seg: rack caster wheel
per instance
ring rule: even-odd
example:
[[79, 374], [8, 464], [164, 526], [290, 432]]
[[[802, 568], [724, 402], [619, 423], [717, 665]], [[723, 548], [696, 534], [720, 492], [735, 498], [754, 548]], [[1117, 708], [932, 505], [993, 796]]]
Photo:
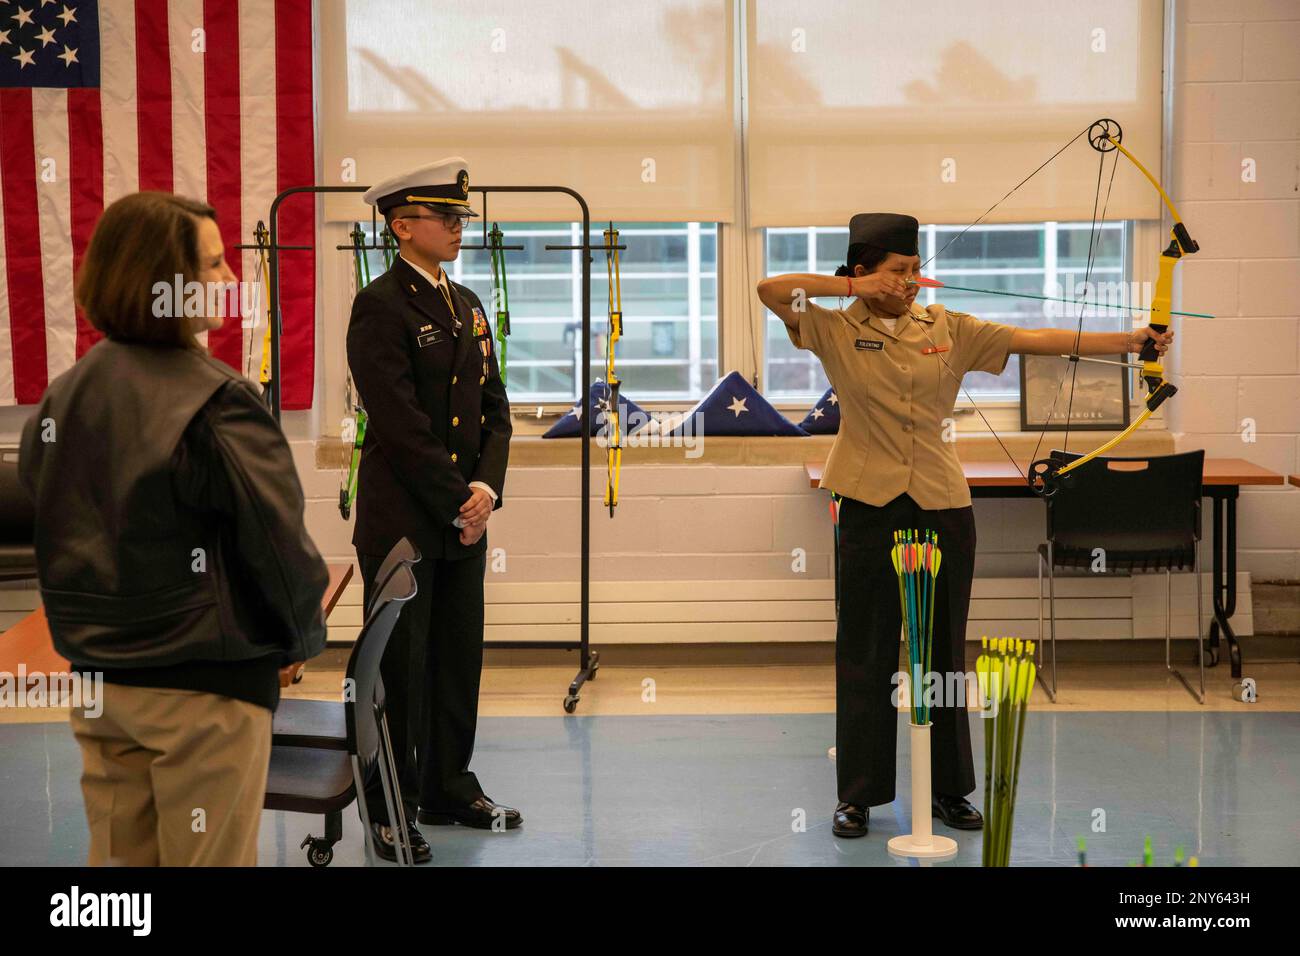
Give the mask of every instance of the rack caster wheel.
[[566, 695], [563, 701], [563, 707], [565, 712], [572, 715], [576, 710], [577, 705], [580, 699], [578, 696], [570, 695]]
[[587, 680], [592, 681], [596, 680], [599, 668], [599, 664], [593, 664], [590, 668]]
[[315, 868], [326, 867], [333, 861], [333, 846], [325, 840], [308, 835], [300, 846], [307, 849], [307, 857], [310, 865]]
[[[1219, 653], [1217, 648], [1203, 648], [1201, 652], [1205, 667], [1213, 667], [1217, 666], [1219, 659]], [[1193, 662], [1194, 665], [1200, 662]]]

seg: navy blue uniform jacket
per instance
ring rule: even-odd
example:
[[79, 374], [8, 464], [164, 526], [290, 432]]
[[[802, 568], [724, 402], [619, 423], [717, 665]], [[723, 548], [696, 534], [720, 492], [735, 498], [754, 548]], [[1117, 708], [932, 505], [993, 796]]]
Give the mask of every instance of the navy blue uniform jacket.
[[359, 468], [354, 544], [360, 553], [383, 556], [401, 536], [411, 537], [425, 557], [455, 559], [481, 554], [486, 548], [486, 535], [472, 546], [464, 547], [452, 522], [471, 493], [469, 481], [484, 481], [498, 496], [494, 508], [502, 507], [512, 425], [506, 391], [498, 370], [491, 326], [479, 298], [468, 288], [449, 281], [459, 330], [442, 294], [400, 257], [390, 269], [363, 289], [354, 300], [347, 336], [347, 358], [368, 421]]

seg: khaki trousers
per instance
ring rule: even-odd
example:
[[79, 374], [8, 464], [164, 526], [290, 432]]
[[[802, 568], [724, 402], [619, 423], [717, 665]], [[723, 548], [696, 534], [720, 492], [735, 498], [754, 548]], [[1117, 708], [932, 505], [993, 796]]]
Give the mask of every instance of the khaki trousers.
[[82, 788], [90, 832], [89, 865], [168, 866], [255, 866], [257, 839], [269, 764], [272, 713], [264, 707], [202, 691], [134, 687], [104, 683], [102, 715], [89, 719], [82, 708], [72, 708], [71, 726], [83, 754]]

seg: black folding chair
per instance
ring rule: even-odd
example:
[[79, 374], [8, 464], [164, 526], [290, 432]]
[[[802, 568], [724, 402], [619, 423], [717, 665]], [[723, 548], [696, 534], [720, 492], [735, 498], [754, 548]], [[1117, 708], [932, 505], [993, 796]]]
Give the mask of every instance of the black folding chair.
[[313, 866], [326, 866], [332, 861], [334, 844], [341, 840], [341, 813], [357, 799], [368, 854], [373, 858], [374, 850], [364, 792], [366, 778], [373, 772], [378, 772], [394, 834], [399, 865], [414, 864], [383, 705], [384, 695], [379, 666], [404, 602], [416, 595], [416, 582], [408, 563], [398, 562], [376, 599], [349, 658], [343, 703], [332, 705], [342, 711], [344, 718], [343, 746], [338, 748], [336, 740], [313, 733], [295, 738], [291, 744], [273, 738], [264, 808], [326, 815], [326, 836], [320, 839], [309, 834], [302, 843]]
[[416, 547], [404, 536], [392, 548], [381, 564], [375, 579], [371, 604], [364, 608], [366, 618], [370, 613], [375, 599], [383, 590], [392, 574], [399, 565], [411, 566], [421, 560], [422, 556]]
[[18, 478], [18, 449], [9, 448], [0, 450], [0, 581], [37, 580], [37, 573], [34, 543], [34, 502]]
[[[1199, 703], [1204, 703], [1204, 654], [1201, 647], [1202, 591], [1199, 558], [1204, 451], [1198, 451], [1153, 457], [1096, 458], [1076, 468], [1053, 496], [1047, 498], [1047, 540], [1038, 547], [1039, 649], [1043, 650], [1042, 578], [1045, 565], [1048, 573], [1051, 654], [1050, 685], [1042, 683], [1052, 702], [1056, 700], [1056, 654], [1055, 573], [1057, 568], [1093, 569], [1098, 549], [1102, 549], [1105, 572], [1166, 572], [1165, 664], [1168, 671], [1178, 678]], [[1195, 691], [1170, 659], [1172, 588], [1171, 571], [1190, 569], [1195, 576], [1197, 595], [1196, 638], [1201, 690]], [[1054, 450], [1051, 455], [1069, 462], [1083, 456]], [[1041, 681], [1045, 668], [1038, 668]]]
[[[273, 745], [308, 747], [342, 750], [346, 749], [346, 719], [341, 702], [291, 698], [282, 699], [273, 717], [272, 734]], [[369, 620], [375, 603], [398, 567], [408, 567], [420, 561], [422, 556], [408, 539], [402, 538], [390, 551], [381, 564], [371, 592], [371, 604], [365, 607], [365, 620]], [[327, 818], [327, 831], [331, 832], [335, 829]], [[354, 657], [358, 649], [355, 644], [352, 653]], [[337, 825], [341, 827], [341, 817]]]

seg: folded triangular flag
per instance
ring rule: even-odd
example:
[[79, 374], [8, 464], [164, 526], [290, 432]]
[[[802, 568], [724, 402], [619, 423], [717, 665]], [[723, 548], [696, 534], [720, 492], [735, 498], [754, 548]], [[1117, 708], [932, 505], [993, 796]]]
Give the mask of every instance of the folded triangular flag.
[[[587, 434], [594, 437], [597, 433], [607, 434], [608, 429], [603, 404], [608, 401], [609, 387], [601, 379], [592, 384], [590, 392], [590, 404], [586, 418], [588, 423]], [[650, 420], [650, 415], [620, 392], [619, 403], [619, 421], [624, 435], [631, 434], [646, 426]], [[581, 408], [576, 404], [544, 434], [542, 438], [578, 437], [582, 430], [580, 426]]]
[[838, 434], [840, 422], [840, 414], [838, 398], [832, 388], [828, 389], [800, 423], [800, 427], [810, 434]]
[[685, 414], [669, 434], [682, 435], [686, 429], [690, 434], [721, 436], [806, 436], [806, 432], [785, 418], [737, 371], [732, 371], [717, 383], [697, 405]]

